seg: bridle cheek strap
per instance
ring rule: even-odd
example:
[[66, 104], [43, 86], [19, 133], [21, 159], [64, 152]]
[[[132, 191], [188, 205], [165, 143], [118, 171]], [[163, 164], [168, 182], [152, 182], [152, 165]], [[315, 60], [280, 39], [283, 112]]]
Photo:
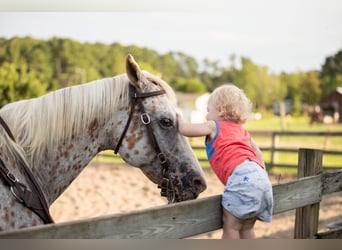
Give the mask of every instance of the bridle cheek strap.
[[151, 119], [149, 115], [145, 110], [144, 106], [142, 102], [142, 99], [155, 96], [161, 95], [166, 93], [165, 90], [153, 91], [154, 92], [141, 93], [131, 84], [129, 84], [130, 92], [131, 104], [131, 108], [129, 116], [126, 124], [113, 153], [117, 154], [124, 138], [126, 134], [132, 119], [134, 111], [136, 105], [138, 105], [141, 112], [140, 118], [142, 123], [146, 126], [148, 136], [150, 140], [151, 145], [155, 151], [158, 159], [162, 167], [162, 175], [163, 177], [161, 182], [158, 186], [158, 188], [161, 188], [161, 195], [167, 197], [170, 204], [176, 201], [175, 193], [173, 187], [172, 183], [169, 178], [170, 167], [165, 155], [163, 154], [161, 150], [154, 134], [153, 129], [151, 125]]
[[[153, 91], [155, 92], [142, 93], [138, 92], [136, 88], [131, 84], [129, 84], [129, 90], [131, 102], [131, 107], [129, 116], [123, 131], [116, 146], [113, 153], [117, 154], [122, 144], [122, 142], [126, 134], [132, 119], [134, 111], [136, 105], [139, 104], [140, 108], [142, 107], [142, 113], [141, 117], [142, 123], [146, 125], [150, 123], [150, 119], [149, 115], [146, 113], [141, 100], [142, 99], [159, 95], [166, 94], [165, 90]], [[149, 119], [149, 120], [145, 120], [145, 119]], [[146, 122], [147, 124], [144, 123]]]

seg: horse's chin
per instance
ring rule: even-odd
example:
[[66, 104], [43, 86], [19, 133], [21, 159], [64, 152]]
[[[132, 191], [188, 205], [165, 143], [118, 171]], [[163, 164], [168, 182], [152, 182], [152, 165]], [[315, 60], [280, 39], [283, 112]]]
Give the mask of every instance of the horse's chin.
[[197, 193], [189, 191], [184, 192], [180, 193], [176, 191], [176, 202], [180, 202], [185, 201], [197, 199], [198, 195]]

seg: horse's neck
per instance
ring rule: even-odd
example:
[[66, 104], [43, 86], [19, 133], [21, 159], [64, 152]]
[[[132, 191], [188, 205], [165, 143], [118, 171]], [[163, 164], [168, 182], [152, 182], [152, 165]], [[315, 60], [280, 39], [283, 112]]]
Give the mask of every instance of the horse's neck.
[[73, 141], [64, 145], [56, 145], [56, 149], [54, 153], [50, 155], [48, 159], [44, 158], [35, 168], [40, 179], [41, 184], [46, 193], [49, 204], [59, 197], [60, 195], [80, 173], [87, 165], [90, 161], [98, 152], [98, 147], [92, 138], [81, 138], [81, 139]]
[[89, 129], [87, 133], [83, 133], [80, 135], [76, 135], [67, 143], [63, 143], [62, 145], [58, 145], [53, 149], [49, 149], [54, 152], [48, 154], [49, 156], [41, 160], [37, 167], [37, 175], [40, 177], [42, 184], [46, 189], [49, 205], [63, 193], [63, 192], [97, 154], [101, 151], [114, 148], [116, 142], [120, 135], [116, 128], [118, 122], [117, 115], [108, 120], [107, 124], [101, 124], [94, 129], [94, 124], [90, 123], [88, 127]]

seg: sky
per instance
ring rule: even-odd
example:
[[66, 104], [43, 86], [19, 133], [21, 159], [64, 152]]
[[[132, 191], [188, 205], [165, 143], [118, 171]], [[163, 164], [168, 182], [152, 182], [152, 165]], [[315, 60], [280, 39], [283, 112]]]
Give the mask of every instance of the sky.
[[61, 0], [57, 1], [31, 0], [0, 0], [0, 37], [6, 38], [30, 36], [39, 39], [48, 39], [52, 37], [70, 38], [82, 42], [100, 42], [108, 44], [118, 42], [123, 45], [135, 45], [155, 50], [159, 53], [167, 53], [171, 51], [182, 52], [199, 60], [207, 59], [220, 61], [222, 65], [230, 65], [230, 57], [233, 53], [238, 59], [242, 56], [250, 58], [254, 63], [267, 67], [271, 72], [278, 73], [284, 71], [289, 72], [319, 70], [327, 57], [332, 56], [342, 49], [342, 0], [223, 0], [124, 0]]

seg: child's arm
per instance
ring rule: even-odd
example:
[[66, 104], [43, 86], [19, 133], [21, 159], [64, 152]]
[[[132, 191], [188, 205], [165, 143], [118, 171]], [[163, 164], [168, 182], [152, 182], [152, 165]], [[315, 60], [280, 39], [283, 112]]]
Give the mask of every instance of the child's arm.
[[251, 136], [250, 138], [251, 144], [256, 154], [256, 155], [261, 162], [265, 167], [265, 164], [263, 160], [262, 153], [260, 149], [256, 143], [252, 138]]
[[209, 121], [202, 123], [190, 123], [184, 122], [181, 116], [182, 115], [177, 114], [178, 125], [178, 129], [181, 134], [185, 136], [192, 137], [202, 136], [211, 135], [215, 135], [216, 131], [216, 125], [214, 121]]

